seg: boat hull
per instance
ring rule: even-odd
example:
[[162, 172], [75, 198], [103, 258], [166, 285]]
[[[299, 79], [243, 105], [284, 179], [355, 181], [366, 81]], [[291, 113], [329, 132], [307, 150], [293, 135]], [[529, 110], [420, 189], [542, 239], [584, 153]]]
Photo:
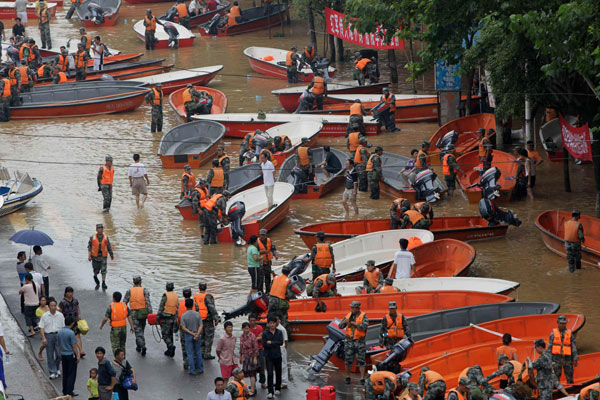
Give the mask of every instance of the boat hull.
[[222, 139], [224, 134], [224, 128], [221, 124], [210, 121], [198, 121], [180, 125], [173, 128], [163, 136], [159, 145], [158, 153], [164, 168], [183, 168], [186, 164], [193, 168], [198, 168], [205, 163], [215, 158], [217, 151], [217, 147]]
[[181, 89], [185, 88], [189, 84], [196, 86], [206, 86], [209, 82], [213, 80], [215, 76], [219, 73], [220, 70], [204, 75], [198, 76], [180, 79], [171, 81], [161, 82], [162, 90], [164, 95], [169, 95], [174, 92]]
[[191, 16], [189, 22], [190, 28], [198, 27], [196, 26], [210, 21], [216, 14], [223, 15], [227, 13], [231, 5], [229, 2], [228, 4], [222, 7], [218, 7], [216, 10], [196, 16]]
[[[13, 2], [3, 2], [3, 4], [10, 4], [10, 6], [0, 6], [0, 19], [10, 20], [14, 20], [17, 16], [16, 9]], [[38, 20], [38, 16], [36, 11], [36, 7], [32, 5], [28, 5], [26, 9], [28, 19]], [[56, 14], [56, 9], [58, 5], [63, 5], [56, 2], [47, 3], [50, 13], [52, 18], [54, 18]]]
[[[254, 57], [248, 56], [249, 63], [252, 70], [263, 75], [275, 78], [283, 79], [287, 79], [287, 68], [283, 66], [259, 59]], [[297, 75], [299, 82], [311, 82], [315, 75], [311, 72], [299, 72]], [[335, 76], [335, 70], [328, 71], [329, 77], [332, 78]], [[297, 102], [300, 96], [296, 96], [296, 106], [290, 112], [294, 112], [298, 105]]]
[[36, 189], [30, 192], [25, 195], [9, 200], [4, 201], [0, 208], [0, 217], [4, 216], [17, 211], [24, 207], [27, 204], [35, 197], [41, 193], [43, 189], [43, 185], [39, 181], [35, 180], [34, 181]]
[[[245, 137], [247, 133], [254, 132], [258, 129], [265, 131], [284, 122], [266, 121], [257, 120], [249, 121], [225, 121], [217, 120], [227, 127], [226, 137], [243, 138]], [[341, 123], [328, 122], [324, 121], [323, 124], [323, 129], [319, 132], [318, 137], [345, 137], [347, 124]], [[373, 135], [377, 135], [379, 131], [377, 124], [366, 124], [365, 129], [368, 136]]]
[[81, 20], [84, 26], [89, 27], [101, 27], [114, 26], [116, 23], [119, 17], [118, 11], [114, 13], [109, 15], [105, 15], [105, 19], [104, 22], [100, 24], [96, 24], [96, 23], [88, 19], [83, 19]]

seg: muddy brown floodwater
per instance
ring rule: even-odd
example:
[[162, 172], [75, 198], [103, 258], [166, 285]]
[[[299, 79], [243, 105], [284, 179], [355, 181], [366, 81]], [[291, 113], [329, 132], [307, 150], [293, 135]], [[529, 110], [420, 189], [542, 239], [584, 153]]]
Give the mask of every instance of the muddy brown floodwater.
[[[7, 244], [7, 238], [16, 230], [34, 226], [54, 237], [56, 245], [45, 249], [48, 256], [65, 264], [80, 287], [93, 288], [86, 250], [87, 241], [97, 222], [104, 224], [117, 256], [109, 265], [109, 282], [112, 287], [127, 288], [132, 276], [141, 273], [156, 305], [166, 281], [173, 281], [178, 291], [187, 286], [194, 287], [200, 279], [206, 280], [220, 311], [241, 305], [249, 289], [250, 281], [246, 270], [245, 249], [226, 243], [213, 246], [201, 246], [196, 223], [183, 220], [174, 206], [178, 200], [181, 171], [163, 169], [156, 153], [161, 135], [150, 133], [150, 108], [146, 104], [134, 112], [89, 118], [8, 123], [0, 125], [0, 162], [6, 167], [26, 171], [43, 182], [44, 192], [22, 211], [0, 219], [3, 264], [11, 263], [18, 246]], [[572, 193], [563, 192], [561, 164], [547, 161], [539, 167], [535, 200], [508, 204], [524, 222], [520, 228], [511, 227], [505, 238], [474, 243], [478, 255], [470, 274], [518, 281], [521, 285], [516, 295], [521, 301], [548, 301], [560, 303], [562, 312], [584, 313], [588, 320], [577, 341], [581, 352], [600, 351], [600, 292], [598, 286], [600, 271], [588, 268], [569, 275], [566, 261], [547, 250], [534, 224], [535, 217], [542, 211], [557, 208], [569, 210], [576, 206], [584, 213], [593, 214], [593, 173], [591, 165], [571, 166]], [[305, 21], [296, 20], [285, 28], [285, 36], [269, 40], [266, 31], [227, 38], [197, 38], [192, 48], [146, 52], [145, 59], [164, 58], [178, 69], [223, 64], [225, 69], [209, 85], [228, 95], [229, 112], [283, 111], [271, 90], [287, 86], [285, 81], [258, 76], [252, 71], [242, 51], [252, 45], [286, 48], [295, 43], [300, 49], [309, 41]], [[286, 219], [270, 233], [283, 261], [306, 251], [304, 244], [292, 231], [299, 226], [343, 217], [340, 187], [323, 199], [293, 201]], [[132, 29], [133, 23], [143, 16], [145, 5], [133, 6], [124, 2], [117, 26], [90, 31], [91, 35], [100, 34], [105, 43], [126, 53], [145, 51]], [[405, 155], [436, 130], [436, 123], [401, 124], [402, 132], [371, 137], [371, 141], [388, 151]], [[149, 168], [149, 198], [144, 209], [137, 210], [127, 182], [127, 168], [135, 151]], [[113, 155], [116, 169], [113, 205], [109, 214], [101, 213], [101, 195], [97, 191], [95, 175], [106, 154]], [[477, 214], [477, 205], [471, 205], [459, 194], [451, 201], [443, 201], [435, 205], [436, 216]], [[360, 218], [387, 217], [390, 197], [372, 201], [362, 192], [359, 196]], [[308, 356], [319, 350], [319, 344], [294, 342], [291, 355], [293, 362], [305, 365]], [[78, 20], [70, 22], [60, 19], [52, 24], [52, 35], [77, 38]], [[180, 123], [171, 109], [165, 105], [165, 131]], [[351, 79], [349, 64], [337, 63], [339, 78]], [[240, 141], [227, 138], [225, 142], [228, 153], [236, 155]], [[328, 143], [345, 151], [344, 138], [331, 138]], [[161, 15], [170, 5], [162, 3], [152, 6], [155, 15]], [[432, 93], [431, 82], [425, 81], [425, 92], [421, 81], [417, 86], [419, 93]], [[404, 82], [396, 92], [407, 92], [408, 84]], [[386, 68], [382, 67], [382, 79], [389, 79]], [[401, 65], [406, 58], [400, 52], [397, 58]], [[193, 171], [205, 176], [206, 169]], [[16, 136], [11, 133], [22, 133], [33, 136]]]

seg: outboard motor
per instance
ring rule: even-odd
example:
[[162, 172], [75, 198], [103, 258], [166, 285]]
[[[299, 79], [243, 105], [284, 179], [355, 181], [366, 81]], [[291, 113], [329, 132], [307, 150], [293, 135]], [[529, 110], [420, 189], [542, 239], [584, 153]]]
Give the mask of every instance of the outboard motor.
[[259, 292], [251, 294], [246, 304], [240, 307], [229, 312], [223, 312], [223, 319], [224, 321], [238, 317], [243, 315], [255, 313], [257, 314], [261, 314], [267, 311], [268, 307], [268, 295], [265, 293], [259, 291]]
[[459, 134], [457, 131], [453, 130], [444, 135], [442, 138], [440, 138], [436, 144], [436, 147], [441, 150], [440, 157], [440, 159], [444, 159], [443, 158], [448, 152], [448, 146], [452, 144], [453, 145], [457, 142]]
[[7, 49], [7, 53], [11, 59], [15, 64], [16, 65], [20, 65], [20, 58], [19, 49], [14, 46], [10, 45]]
[[212, 96], [208, 94], [208, 98], [201, 98], [198, 102], [196, 108], [195, 114], [206, 115], [206, 114], [210, 114], [212, 108], [213, 100]]
[[328, 82], [332, 80], [331, 79], [328, 74], [328, 70], [330, 63], [330, 61], [324, 58], [316, 58], [313, 63], [312, 62], [311, 69], [315, 72], [320, 71], [323, 73], [323, 77], [327, 83]]
[[307, 188], [308, 176], [303, 169], [296, 165], [291, 170], [290, 174], [293, 178], [294, 194], [303, 193], [307, 193]]
[[501, 171], [496, 167], [492, 167], [484, 172], [480, 179], [480, 186], [482, 190], [482, 198], [493, 200], [500, 196], [500, 192], [501, 186], [497, 183], [501, 175]]
[[523, 223], [518, 218], [516, 214], [514, 214], [512, 210], [505, 211], [497, 207], [494, 200], [491, 200], [487, 198], [482, 198], [479, 203], [479, 211], [481, 216], [487, 221], [489, 226], [493, 226], [497, 225], [501, 222], [509, 225], [513, 225], [517, 227]]
[[263, 134], [256, 134], [252, 139], [252, 144], [254, 147], [256, 156], [258, 157], [263, 148], [265, 148], [270, 139], [267, 135]]
[[287, 294], [286, 294], [288, 298], [293, 299], [300, 295], [305, 291], [306, 287], [306, 283], [304, 279], [299, 275], [290, 276], [291, 284], [288, 288]]
[[315, 97], [312, 93], [307, 90], [305, 90], [302, 94], [299, 99], [299, 104], [297, 108], [294, 112], [294, 114], [297, 114], [302, 112], [303, 111], [309, 111], [314, 109]]
[[428, 169], [419, 173], [416, 177], [415, 181], [412, 185], [416, 192], [416, 196], [417, 200], [426, 201], [433, 204], [436, 200], [440, 199], [439, 190], [435, 185], [435, 181], [437, 176], [432, 170]]
[[386, 102], [379, 102], [377, 105], [370, 110], [372, 114], [374, 119], [375, 119], [379, 122], [383, 122], [382, 115], [390, 109], [390, 105], [385, 103]]
[[230, 207], [227, 213], [228, 220], [230, 221], [230, 228], [232, 237], [234, 240], [236, 245], [242, 245], [246, 242], [242, 239], [246, 232], [243, 227], [242, 220], [245, 214], [245, 203], [240, 201], [235, 201]]
[[390, 353], [388, 357], [383, 361], [377, 364], [377, 371], [389, 371], [395, 373], [400, 372], [401, 368], [400, 363], [405, 360], [408, 355], [410, 350], [414, 343], [411, 338], [404, 338], [398, 342], [390, 349]]
[[221, 17], [217, 12], [206, 25], [205, 28], [208, 34], [215, 35], [218, 33], [218, 29]]
[[296, 257], [288, 263], [291, 269], [290, 273], [288, 275], [290, 278], [294, 276], [303, 274], [311, 261], [311, 257], [309, 253], [305, 253], [304, 255]]
[[175, 18], [177, 15], [177, 10], [175, 5], [174, 5], [167, 11], [166, 15], [160, 18], [159, 19], [175, 22]]
[[92, 2], [88, 5], [88, 11], [90, 12], [91, 16], [91, 20], [97, 25], [98, 25], [104, 22], [104, 11], [100, 5], [96, 3]]
[[311, 356], [310, 373], [314, 374], [319, 373], [334, 353], [340, 355], [340, 350], [343, 354], [343, 345], [345, 338], [345, 331], [339, 328], [340, 319], [335, 318], [327, 325], [328, 336], [325, 344], [317, 355]]

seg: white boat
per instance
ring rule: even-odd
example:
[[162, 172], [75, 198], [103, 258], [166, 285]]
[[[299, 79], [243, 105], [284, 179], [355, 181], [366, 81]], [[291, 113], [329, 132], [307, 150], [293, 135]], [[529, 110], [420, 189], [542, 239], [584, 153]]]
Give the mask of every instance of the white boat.
[[[425, 278], [395, 279], [393, 285], [402, 292], [429, 291], [469, 290], [483, 292], [499, 294], [507, 294], [517, 289], [521, 285], [517, 282], [499, 279], [472, 277], [423, 277]], [[362, 287], [360, 282], [337, 282], [337, 292], [342, 295], [354, 295], [362, 293], [361, 289]]]
[[204, 78], [210, 75], [214, 75], [223, 69], [223, 65], [214, 65], [216, 66], [211, 66], [188, 69], [170, 72], [133, 79], [130, 81], [142, 83], [146, 85], [151, 85], [159, 83], [166, 85], [173, 82], [182, 82], [183, 87], [188, 83], [199, 86], [204, 86], [209, 82], [205, 82]]
[[[327, 96], [332, 100], [337, 100], [341, 102], [353, 102], [357, 99], [363, 103], [370, 102], [380, 102], [381, 98], [381, 94], [332, 94]], [[405, 94], [394, 94], [397, 100], [415, 99], [426, 98], [432, 98], [434, 102], [438, 100], [435, 95], [427, 95]]]
[[[195, 35], [188, 29], [176, 23], [168, 22], [175, 26], [179, 34], [178, 38], [179, 47], [183, 47], [192, 46]], [[158, 41], [155, 46], [157, 48], [168, 48], [169, 36], [165, 31], [162, 25], [156, 24], [155, 38]], [[133, 28], [140, 40], [145, 41], [145, 28], [143, 24], [144, 20], [142, 19], [135, 23]], [[164, 23], [166, 21], [160, 21]]]
[[[562, 161], [563, 155], [562, 136], [561, 131], [560, 118], [556, 118], [547, 122], [540, 127], [539, 132], [540, 139], [544, 149], [548, 154], [549, 158], [552, 160]], [[567, 123], [573, 126], [576, 122], [576, 116], [568, 115], [564, 117]]]
[[[328, 93], [333, 91], [344, 90], [349, 90], [359, 88], [361, 88], [357, 81], [335, 81], [329, 82], [327, 84]], [[300, 95], [306, 91], [308, 87], [306, 84], [302, 86], [294, 86], [273, 90], [270, 92], [274, 95], [296, 94]], [[361, 96], [360, 94], [350, 95], [351, 96]], [[376, 95], [380, 97], [382, 95]]]
[[0, 195], [3, 203], [0, 207], [0, 217], [18, 210], [23, 207], [43, 190], [41, 182], [31, 177], [26, 173], [15, 171], [13, 178], [5, 167], [0, 167]]
[[[249, 58], [250, 64], [255, 71], [268, 76], [275, 76], [283, 78], [287, 77], [287, 69], [285, 65], [286, 60], [286, 56], [289, 50], [273, 48], [252, 46], [245, 49], [243, 53]], [[299, 80], [310, 81], [313, 79], [313, 70], [309, 67], [305, 66], [299, 71]], [[327, 73], [333, 76], [336, 70], [334, 67], [328, 66]], [[298, 55], [302, 54], [299, 49]]]

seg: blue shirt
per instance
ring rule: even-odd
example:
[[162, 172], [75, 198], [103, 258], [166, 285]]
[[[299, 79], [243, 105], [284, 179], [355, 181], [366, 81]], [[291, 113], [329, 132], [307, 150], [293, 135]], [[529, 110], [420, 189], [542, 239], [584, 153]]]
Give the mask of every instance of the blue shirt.
[[58, 343], [60, 347], [61, 355], [73, 355], [74, 353], [73, 347], [76, 343], [76, 337], [74, 333], [71, 329], [67, 327], [63, 327], [58, 333]]
[[116, 373], [110, 362], [106, 358], [102, 363], [98, 362], [98, 382], [99, 386], [110, 386], [112, 377], [116, 377]]

